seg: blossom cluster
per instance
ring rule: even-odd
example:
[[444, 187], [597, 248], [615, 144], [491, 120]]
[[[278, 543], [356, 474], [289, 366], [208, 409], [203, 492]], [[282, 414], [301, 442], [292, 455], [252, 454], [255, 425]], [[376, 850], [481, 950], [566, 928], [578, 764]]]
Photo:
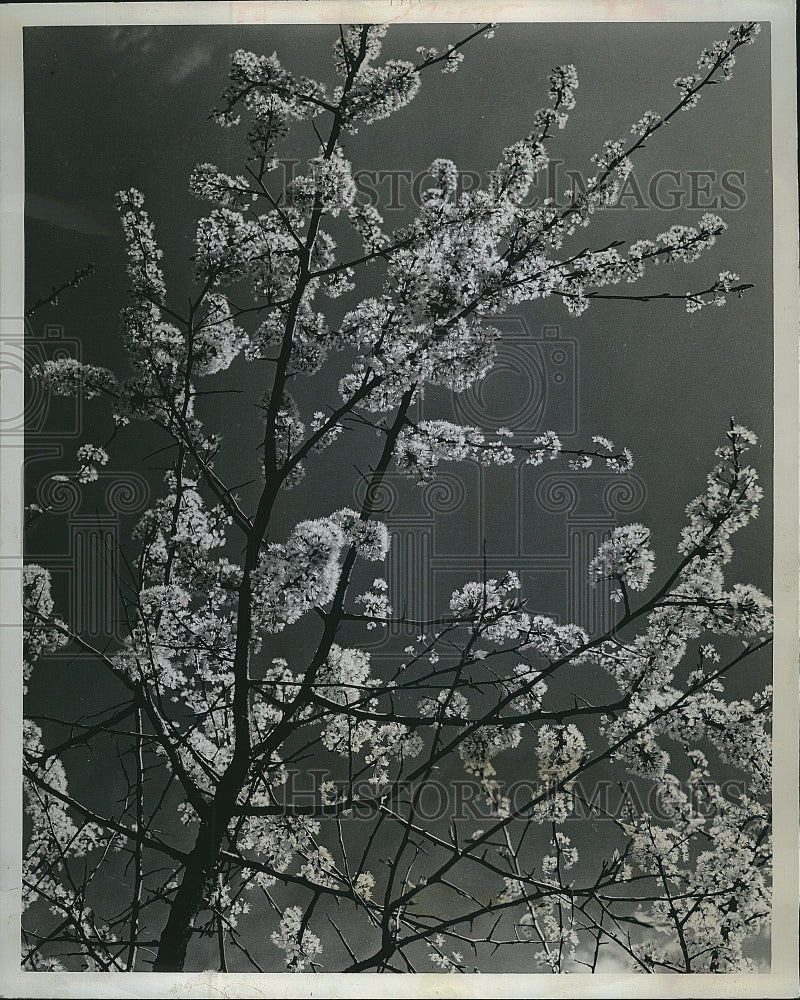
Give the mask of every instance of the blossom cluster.
[[278, 931], [273, 931], [271, 935], [271, 942], [278, 948], [284, 952], [284, 961], [289, 971], [299, 973], [304, 971], [309, 963], [322, 952], [322, 945], [319, 938], [311, 931], [307, 927], [303, 928], [303, 911], [301, 907], [295, 905], [287, 908], [283, 913]]
[[116, 200], [126, 242], [128, 261], [128, 273], [131, 284], [131, 294], [153, 303], [162, 303], [166, 292], [163, 274], [159, 265], [163, 253], [155, 241], [153, 225], [143, 207], [144, 201], [142, 193], [133, 188], [117, 192]]
[[388, 585], [385, 579], [379, 577], [374, 580], [371, 589], [356, 597], [356, 603], [363, 605], [363, 615], [369, 619], [365, 625], [368, 630], [376, 629], [379, 621], [385, 622], [389, 620], [393, 612], [387, 593]]
[[[301, 857], [313, 851], [315, 847], [315, 839], [320, 832], [320, 822], [312, 817], [302, 816], [277, 816], [246, 818], [242, 825], [240, 834], [242, 846], [247, 850], [253, 851], [269, 871], [254, 871], [249, 886], [255, 893], [273, 886], [281, 874], [287, 871]], [[268, 796], [256, 795], [250, 800], [256, 805], [269, 801]]]
[[184, 475], [179, 483], [172, 471], [165, 474], [166, 493], [140, 518], [133, 535], [143, 543], [143, 581], [151, 585], [163, 582], [165, 564], [171, 558], [176, 578], [209, 595], [211, 581], [215, 577], [227, 583], [230, 578], [227, 560], [213, 561], [212, 551], [221, 548], [226, 541], [226, 530], [231, 522], [230, 515], [220, 506], [208, 509], [202, 497], [196, 480]]
[[255, 270], [265, 250], [264, 233], [260, 220], [246, 219], [242, 213], [229, 208], [221, 208], [213, 211], [210, 215], [199, 222], [196, 235], [196, 265], [198, 276], [213, 275], [217, 283], [236, 281]]
[[351, 72], [359, 59], [361, 67], [366, 67], [377, 59], [381, 53], [383, 42], [388, 30], [388, 24], [350, 24], [343, 27], [333, 46], [334, 68], [339, 75], [346, 76]]
[[251, 575], [254, 620], [268, 632], [277, 632], [296, 621], [315, 605], [323, 605], [333, 598], [338, 578], [340, 554], [345, 541], [342, 529], [329, 518], [301, 521], [293, 530], [286, 543], [271, 543]]
[[[550, 75], [548, 95], [557, 109], [565, 111], [573, 110], [576, 102], [574, 93], [579, 85], [578, 74], [575, 66], [571, 64], [559, 65]], [[566, 123], [567, 115], [562, 113], [558, 118], [558, 126], [563, 129]]]
[[592, 156], [592, 161], [603, 170], [612, 172], [622, 180], [628, 176], [633, 168], [633, 164], [627, 153], [626, 139], [605, 140], [603, 151]]
[[500, 465], [511, 464], [514, 460], [513, 452], [502, 438], [495, 441], [487, 441], [484, 434], [478, 428], [459, 425], [443, 420], [422, 421], [415, 426], [404, 428], [398, 439], [394, 457], [399, 468], [423, 482], [433, 477], [433, 471], [441, 461], [461, 461], [469, 458], [486, 465], [493, 464]]
[[735, 289], [735, 283], [740, 280], [739, 275], [727, 270], [720, 273], [709, 291], [704, 294], [687, 292], [686, 297], [686, 310], [690, 313], [696, 312], [708, 305], [720, 307], [725, 305], [727, 293]]
[[54, 604], [51, 588], [51, 578], [50, 571], [35, 563], [27, 563], [23, 566], [22, 581], [23, 632], [23, 680], [26, 686], [34, 664], [43, 654], [51, 652], [68, 642], [64, 631], [67, 627], [58, 619], [53, 618]]
[[419, 93], [422, 78], [411, 61], [391, 59], [379, 67], [369, 65], [362, 67], [356, 75], [354, 83], [345, 96], [342, 86], [335, 89], [333, 97], [335, 102], [341, 102], [345, 108], [347, 132], [356, 133], [360, 124], [370, 124], [387, 118], [410, 103]]
[[492, 760], [501, 753], [515, 748], [521, 743], [523, 725], [511, 726], [481, 726], [476, 728], [460, 741], [459, 754], [466, 772], [476, 777], [488, 799], [492, 802], [499, 803], [501, 811], [508, 809], [507, 805], [498, 794], [499, 785], [495, 778], [497, 772]]
[[543, 800], [536, 804], [533, 815], [540, 821], [551, 820], [564, 820], [571, 805], [570, 790], [587, 754], [586, 738], [576, 725], [571, 723], [566, 725], [542, 725], [538, 732], [536, 754], [539, 778], [545, 790]]
[[216, 165], [209, 163], [200, 163], [193, 169], [189, 182], [190, 190], [197, 198], [214, 202], [221, 207], [233, 209], [247, 209], [258, 195], [251, 190], [245, 177], [241, 175], [233, 177], [220, 170]]
[[649, 544], [651, 531], [642, 524], [633, 523], [613, 529], [609, 538], [601, 544], [597, 555], [590, 564], [590, 576], [595, 580], [619, 580], [632, 590], [642, 590], [646, 588], [655, 566], [655, 559], [653, 551]]
[[315, 112], [326, 96], [325, 87], [305, 77], [298, 79], [283, 67], [275, 52], [269, 56], [260, 56], [239, 48], [231, 56], [230, 82], [222, 95], [224, 107], [213, 115], [220, 126], [230, 127], [239, 123], [240, 115], [235, 112], [242, 104], [251, 113], [257, 125], [249, 137], [253, 150], [267, 155], [271, 151], [273, 140], [284, 133], [289, 119], [302, 120]]
[[[426, 383], [445, 386], [456, 392], [463, 391], [488, 373], [495, 359], [499, 333], [480, 321], [463, 319], [432, 330], [429, 324], [415, 323], [388, 336], [390, 328], [395, 325], [396, 317], [386, 309], [386, 302], [376, 306], [373, 300], [368, 300], [346, 317], [347, 338], [371, 349], [368, 356], [361, 355], [355, 360], [350, 373], [340, 380], [339, 389], [343, 399], [375, 412], [385, 412], [397, 406], [409, 386]], [[410, 282], [424, 273], [411, 253], [404, 279]], [[398, 262], [402, 254], [397, 252], [392, 258]]]
[[661, 115], [651, 110], [647, 110], [638, 121], [631, 126], [631, 133], [643, 137], [662, 121]]
[[61, 358], [53, 360], [47, 360], [31, 368], [31, 377], [41, 379], [53, 395], [70, 397], [81, 395], [86, 399], [90, 399], [104, 392], [114, 395], [117, 387], [117, 380], [112, 372], [99, 366], [83, 363], [74, 358]]
[[729, 561], [732, 554], [729, 538], [759, 514], [763, 491], [758, 482], [758, 476], [754, 468], [743, 464], [741, 460], [746, 451], [757, 442], [756, 436], [745, 427], [733, 423], [727, 435], [727, 443], [716, 450], [719, 461], [708, 475], [706, 492], [695, 498], [685, 509], [689, 519], [687, 526], [682, 530], [679, 551], [686, 554], [696, 550], [704, 567], [709, 559], [721, 566]]
[[389, 779], [389, 772], [393, 762], [416, 756], [423, 750], [422, 738], [410, 732], [405, 725], [393, 721], [382, 723], [370, 717], [359, 718], [352, 710], [358, 707], [374, 712], [378, 706], [376, 700], [370, 696], [370, 689], [375, 687], [377, 682], [371, 675], [370, 655], [366, 651], [342, 647], [334, 643], [331, 647], [327, 660], [317, 679], [317, 687], [327, 705], [340, 705], [349, 711], [329, 712], [321, 737], [322, 743], [327, 749], [347, 758], [364, 752], [364, 762], [372, 768], [371, 782], [383, 786]]
[[658, 235], [658, 239], [665, 249], [670, 260], [680, 260], [686, 262], [696, 261], [704, 250], [714, 245], [717, 236], [726, 229], [726, 225], [720, 217], [710, 213], [704, 213], [697, 227], [691, 227], [680, 225], [674, 225], [668, 230]]
[[572, 845], [570, 838], [561, 831], [556, 831], [551, 841], [556, 849], [555, 853], [544, 856], [541, 863], [542, 874], [549, 879], [556, 879], [561, 871], [568, 871], [577, 864], [579, 857], [578, 849]]
[[289, 187], [287, 195], [292, 205], [302, 211], [308, 211], [312, 208], [323, 211], [335, 217], [352, 206], [357, 192], [350, 164], [338, 146], [329, 156], [322, 149], [318, 156], [309, 160], [309, 173], [294, 179]]
[[213, 293], [205, 297], [205, 314], [202, 320], [193, 331], [191, 342], [192, 359], [195, 371], [198, 376], [211, 375], [227, 370], [245, 346], [250, 342], [246, 332], [235, 325], [228, 300], [224, 295]]
[[[733, 802], [726, 799], [715, 785], [702, 781], [705, 795], [713, 809], [710, 822], [696, 816], [687, 806], [687, 797], [676, 778], [668, 775], [663, 787], [673, 806], [673, 824], [668, 827], [656, 825], [650, 816], [640, 817], [633, 826], [631, 838], [632, 855], [640, 869], [671, 885], [669, 902], [660, 899], [653, 905], [653, 916], [663, 934], [642, 943], [635, 949], [635, 958], [647, 967], [686, 971], [688, 961], [692, 971], [717, 973], [754, 971], [753, 961], [744, 955], [742, 946], [754, 928], [761, 928], [770, 918], [770, 842], [766, 834], [769, 822], [766, 808], [748, 794]], [[705, 848], [697, 854], [689, 853], [689, 836], [698, 827], [702, 828]], [[694, 769], [687, 784], [693, 790], [703, 769]], [[680, 945], [670, 932], [680, 926]]]
[[450, 600], [450, 610], [460, 618], [471, 623], [485, 639], [500, 644], [523, 634], [527, 636], [530, 628], [530, 618], [523, 610], [518, 598], [520, 583], [517, 573], [509, 572], [499, 580], [492, 578], [480, 582], [471, 581], [452, 593]]
[[83, 484], [96, 481], [99, 475], [97, 467], [106, 465], [110, 457], [105, 449], [93, 444], [87, 443], [80, 446], [77, 452], [77, 456], [80, 467], [77, 476], [78, 481]]
[[448, 955], [440, 950], [444, 944], [444, 936], [440, 934], [435, 936], [434, 940], [435, 950], [431, 950], [428, 954], [429, 960], [443, 972], [453, 974], [464, 970], [464, 958], [463, 953], [457, 950], [452, 950]]
[[[46, 752], [41, 727], [31, 719], [24, 719], [22, 737], [23, 755], [27, 772], [23, 782], [26, 815], [29, 828], [23, 862], [22, 903], [27, 908], [43, 898], [55, 916], [76, 926], [81, 934], [97, 936], [99, 940], [94, 954], [106, 962], [105, 968], [122, 969], [112, 956], [115, 934], [93, 911], [69, 875], [69, 862], [78, 859], [87, 864], [87, 855], [96, 850], [110, 849], [115, 843], [114, 835], [95, 822], [76, 823], [68, 804], [69, 790], [66, 770], [59, 756]], [[22, 575], [23, 623], [23, 681], [26, 689], [35, 661], [66, 644], [68, 633], [66, 625], [53, 616], [54, 605], [49, 571], [37, 564], [25, 564]], [[58, 961], [48, 963], [44, 958], [40, 968], [58, 969]], [[93, 959], [86, 956], [87, 969], [93, 967]]]

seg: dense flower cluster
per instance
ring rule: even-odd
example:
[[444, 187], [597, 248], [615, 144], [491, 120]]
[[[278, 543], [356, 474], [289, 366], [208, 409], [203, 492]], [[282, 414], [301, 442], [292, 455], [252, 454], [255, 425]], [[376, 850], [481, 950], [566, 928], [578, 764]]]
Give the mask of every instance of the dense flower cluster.
[[255, 151], [265, 154], [270, 152], [274, 139], [283, 134], [289, 120], [300, 120], [314, 113], [326, 96], [325, 87], [305, 77], [298, 80], [281, 65], [276, 53], [269, 56], [259, 56], [239, 48], [231, 56], [230, 84], [222, 94], [223, 108], [215, 113], [216, 121], [224, 127], [230, 127], [240, 122], [240, 115], [235, 113], [243, 105], [254, 117], [254, 126], [248, 138]]
[[[565, 111], [572, 110], [575, 106], [575, 99], [574, 92], [579, 86], [577, 71], [574, 65], [566, 64], [558, 67], [550, 74], [548, 94], [555, 107], [564, 109]], [[564, 128], [566, 123], [566, 115], [559, 116], [558, 123], [559, 128]]]
[[[687, 794], [675, 777], [669, 776], [664, 786], [673, 807], [671, 826], [657, 826], [649, 816], [636, 822], [631, 838], [632, 854], [638, 868], [670, 888], [670, 901], [659, 900], [652, 913], [665, 935], [644, 942], [635, 955], [649, 970], [715, 972], [754, 971], [752, 960], [742, 956], [742, 945], [754, 927], [759, 928], [770, 920], [770, 846], [767, 831], [769, 821], [765, 807], [747, 795], [733, 803], [724, 798], [718, 786], [704, 780], [703, 769], [695, 768], [688, 779], [689, 790], [695, 792], [701, 781], [706, 806], [713, 806], [713, 818], [709, 821], [695, 814], [688, 804]], [[688, 852], [688, 838], [698, 827], [703, 830], [706, 847], [694, 857]], [[668, 933], [675, 924], [681, 927], [681, 947]]]
[[246, 209], [258, 195], [251, 190], [245, 177], [241, 175], [233, 177], [225, 173], [212, 163], [203, 163], [196, 166], [191, 174], [189, 182], [190, 190], [197, 198], [214, 202], [221, 207], [233, 209]]
[[367, 619], [366, 628], [370, 630], [375, 629], [380, 621], [387, 622], [391, 618], [393, 611], [387, 594], [388, 584], [383, 578], [376, 578], [373, 582], [371, 589], [360, 595], [356, 599], [356, 603], [363, 605], [363, 613]]
[[[360, 125], [373, 123], [387, 118], [410, 103], [418, 94], [421, 84], [421, 78], [412, 62], [403, 60], [388, 60], [383, 66], [377, 67], [369, 65], [359, 70], [344, 103], [347, 119], [346, 129], [354, 134]], [[342, 101], [344, 97], [343, 89], [338, 87], [334, 93], [334, 100]]]
[[655, 566], [654, 554], [649, 545], [650, 535], [649, 529], [635, 522], [613, 530], [609, 539], [602, 543], [597, 555], [590, 565], [590, 575], [596, 580], [619, 580], [632, 590], [642, 590], [646, 588]]
[[165, 295], [164, 276], [158, 263], [164, 254], [155, 242], [153, 225], [143, 207], [144, 199], [140, 191], [132, 189], [117, 192], [116, 199], [126, 243], [128, 259], [128, 272], [131, 292], [133, 296], [152, 303], [162, 303]]
[[491, 800], [495, 800], [499, 784], [494, 780], [497, 772], [492, 762], [493, 758], [507, 750], [513, 749], [519, 745], [522, 737], [522, 725], [506, 727], [483, 726], [475, 730], [461, 741], [459, 748], [459, 755], [467, 773], [475, 775], [485, 793]]
[[744, 453], [757, 442], [756, 435], [740, 425], [733, 424], [727, 435], [727, 443], [716, 450], [719, 461], [707, 478], [708, 487], [705, 493], [695, 498], [685, 509], [690, 521], [682, 531], [679, 551], [685, 554], [698, 550], [697, 560], [713, 559], [719, 565], [728, 562], [731, 556], [730, 537], [759, 514], [763, 490], [758, 484], [758, 476], [754, 468], [741, 464]]
[[199, 222], [196, 238], [196, 264], [199, 275], [211, 272], [218, 283], [236, 281], [251, 272], [257, 265], [263, 250], [263, 233], [258, 221], [245, 218], [242, 213], [228, 208], [219, 208]]
[[339, 75], [346, 77], [360, 59], [363, 68], [376, 60], [381, 53], [383, 42], [388, 30], [388, 24], [351, 24], [343, 27], [333, 46], [333, 54], [334, 68]]
[[511, 448], [502, 440], [487, 442], [485, 435], [478, 428], [459, 425], [443, 420], [422, 421], [414, 427], [405, 428], [398, 439], [395, 455], [398, 467], [422, 481], [430, 479], [436, 466], [442, 461], [462, 461], [469, 458], [486, 465], [493, 464], [501, 465], [513, 463], [514, 457]]
[[278, 931], [273, 931], [271, 935], [271, 942], [278, 948], [284, 952], [284, 961], [288, 970], [292, 972], [303, 972], [308, 964], [316, 956], [322, 952], [322, 946], [319, 938], [307, 928], [303, 928], [303, 912], [301, 906], [291, 906], [284, 911]]
[[345, 540], [341, 529], [330, 517], [300, 522], [294, 529], [285, 544], [271, 543], [252, 575], [253, 609], [256, 622], [270, 632], [280, 631], [287, 625], [296, 621], [315, 605], [323, 605], [333, 598], [338, 578], [339, 559]]
[[[247, 850], [253, 851], [269, 871], [254, 872], [249, 888], [257, 893], [274, 885], [281, 874], [287, 871], [301, 857], [314, 849], [315, 837], [320, 833], [320, 824], [318, 820], [308, 817], [268, 816], [245, 820], [241, 828], [242, 846]], [[260, 804], [269, 801], [268, 795], [256, 796], [256, 803]]]
[[90, 399], [104, 392], [116, 394], [117, 380], [113, 373], [102, 367], [83, 363], [73, 358], [61, 358], [56, 360], [47, 360], [34, 366], [31, 371], [31, 377], [41, 378], [49, 391], [58, 396], [76, 396], [80, 394], [86, 399]]
[[23, 566], [22, 583], [23, 630], [23, 681], [27, 685], [34, 663], [46, 653], [52, 652], [67, 642], [67, 637], [64, 633], [65, 625], [58, 619], [53, 617], [54, 605], [51, 589], [51, 576], [48, 570], [34, 562]]
[[702, 216], [698, 227], [675, 225], [668, 230], [658, 235], [658, 240], [666, 249], [669, 259], [690, 262], [697, 260], [704, 250], [714, 245], [716, 237], [725, 230], [726, 226], [721, 217], [707, 213]]
[[[370, 718], [359, 718], [347, 710], [340, 713], [330, 712], [321, 739], [327, 749], [347, 758], [363, 753], [365, 764], [372, 768], [371, 782], [382, 786], [389, 781], [391, 764], [419, 755], [424, 744], [418, 735], [410, 733], [407, 727], [397, 722], [381, 724]], [[369, 693], [378, 683], [371, 675], [369, 653], [332, 644], [327, 661], [318, 678], [318, 687], [326, 703], [349, 708], [357, 706], [374, 712], [378, 703]]]
[[287, 625], [295, 622], [312, 607], [324, 605], [333, 598], [338, 580], [343, 547], [352, 546], [362, 558], [372, 561], [382, 561], [386, 556], [389, 546], [389, 534], [383, 522], [364, 520], [353, 510], [345, 508], [330, 516], [301, 522], [294, 529], [285, 544], [271, 543], [262, 555], [258, 565], [252, 574], [253, 608], [256, 621], [268, 631], [280, 631]]
[[582, 732], [573, 724], [555, 726], [547, 724], [540, 728], [537, 737], [536, 757], [538, 765], [538, 775], [544, 789], [540, 801], [535, 805], [534, 815], [539, 821], [552, 820], [563, 820], [567, 815], [571, 806], [570, 790], [587, 754], [586, 740]]
[[194, 329], [190, 349], [193, 355], [193, 361], [197, 375], [212, 375], [229, 368], [236, 357], [249, 342], [248, 335], [234, 324], [229, 303], [224, 296], [217, 294], [209, 294], [205, 301], [206, 311], [201, 323]]
[[360, 557], [369, 561], [383, 561], [388, 554], [390, 543], [388, 528], [384, 522], [364, 518], [356, 511], [349, 508], [344, 508], [336, 512], [331, 518], [340, 528], [347, 543], [357, 549]]
[[309, 160], [309, 173], [292, 181], [287, 193], [292, 205], [306, 211], [312, 208], [326, 212], [335, 217], [343, 210], [347, 210], [353, 204], [356, 193], [356, 186], [352, 176], [351, 166], [338, 146], [331, 155], [326, 155], [323, 149], [317, 157]]

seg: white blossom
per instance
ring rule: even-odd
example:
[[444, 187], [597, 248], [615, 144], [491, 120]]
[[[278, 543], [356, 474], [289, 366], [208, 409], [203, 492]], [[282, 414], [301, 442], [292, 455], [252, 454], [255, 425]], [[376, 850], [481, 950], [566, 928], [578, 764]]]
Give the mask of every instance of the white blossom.
[[642, 590], [646, 588], [655, 566], [655, 556], [649, 545], [650, 531], [644, 525], [633, 523], [612, 530], [610, 538], [602, 543], [595, 558], [590, 565], [590, 575], [596, 579], [617, 579], [623, 581], [632, 590]]
[[283, 913], [280, 923], [279, 930], [271, 932], [271, 942], [278, 948], [284, 952], [284, 961], [288, 970], [292, 972], [303, 972], [311, 961], [322, 952], [322, 946], [319, 938], [307, 928], [302, 927], [302, 910], [300, 906], [289, 906]]
[[338, 578], [339, 558], [346, 538], [339, 526], [331, 517], [299, 522], [285, 544], [271, 543], [252, 575], [253, 605], [256, 620], [268, 631], [280, 631], [288, 624], [292, 624], [315, 605], [323, 605], [332, 599]]
[[32, 378], [40, 378], [54, 395], [65, 396], [83, 395], [87, 400], [97, 396], [102, 392], [115, 393], [117, 388], [117, 380], [113, 373], [106, 369], [98, 366], [85, 364], [73, 358], [61, 358], [56, 360], [47, 360], [40, 364], [34, 365], [31, 371]]

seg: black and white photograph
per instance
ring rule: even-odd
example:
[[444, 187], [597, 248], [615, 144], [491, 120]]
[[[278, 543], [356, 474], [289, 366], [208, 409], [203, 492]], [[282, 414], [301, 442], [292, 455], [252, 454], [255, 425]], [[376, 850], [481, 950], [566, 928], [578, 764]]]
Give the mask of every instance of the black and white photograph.
[[794, 4], [778, 3], [569, 4], [275, 3], [6, 5], [3, 14], [3, 221], [0, 314], [0, 616], [3, 894], [0, 996], [716, 996], [793, 997], [798, 991], [798, 298]]

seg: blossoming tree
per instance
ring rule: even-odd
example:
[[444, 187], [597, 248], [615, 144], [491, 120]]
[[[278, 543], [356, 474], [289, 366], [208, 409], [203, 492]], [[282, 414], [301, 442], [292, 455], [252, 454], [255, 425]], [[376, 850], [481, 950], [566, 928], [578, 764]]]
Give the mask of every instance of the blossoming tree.
[[[660, 114], [650, 111], [595, 155], [596, 173], [565, 207], [525, 200], [536, 175], [548, 167], [548, 140], [566, 125], [579, 83], [575, 66], [558, 66], [549, 76], [548, 105], [533, 115], [531, 132], [504, 150], [485, 187], [459, 192], [457, 165], [437, 158], [415, 219], [390, 232], [376, 209], [360, 203], [343, 139], [406, 108], [430, 71], [453, 72], [488, 24], [441, 51], [421, 47], [411, 58], [382, 60], [383, 26], [344, 26], [334, 46], [335, 87], [293, 75], [273, 56], [235, 51], [216, 121], [244, 131], [246, 159], [240, 176], [201, 162], [190, 178], [191, 191], [209, 207], [196, 228], [192, 293], [167, 288], [154, 226], [136, 189], [117, 194], [129, 261], [130, 299], [122, 311], [127, 368], [117, 372], [73, 359], [44, 361], [35, 374], [56, 394], [110, 399], [115, 427], [108, 443], [81, 445], [74, 479], [89, 484], [138, 420], [160, 428], [171, 454], [162, 492], [135, 528], [137, 555], [125, 584], [127, 633], [117, 648], [95, 648], [55, 609], [49, 573], [33, 563], [24, 570], [25, 681], [36, 685], [36, 662], [66, 644], [107, 671], [114, 695], [91, 724], [77, 722], [52, 746], [35, 720], [26, 720], [24, 770], [30, 831], [24, 877], [23, 962], [26, 968], [179, 971], [214, 963], [224, 971], [492, 971], [509, 949], [523, 949], [531, 971], [597, 971], [610, 954], [642, 972], [724, 972], [749, 968], [748, 943], [769, 921], [769, 689], [738, 699], [727, 693], [726, 677], [770, 641], [770, 602], [756, 587], [725, 580], [735, 534], [757, 515], [761, 491], [746, 455], [756, 436], [734, 421], [725, 429], [704, 489], [688, 506], [676, 557], [656, 588], [650, 530], [638, 522], [613, 529], [585, 572], [611, 595], [612, 625], [599, 635], [536, 613], [514, 572], [464, 581], [433, 620], [412, 620], [384, 579], [391, 534], [375, 513], [375, 493], [391, 468], [426, 482], [447, 462], [603, 467], [625, 477], [633, 456], [599, 434], [568, 450], [553, 430], [520, 445], [512, 433], [415, 417], [414, 404], [427, 385], [462, 392], [491, 371], [500, 336], [490, 319], [519, 304], [556, 296], [576, 315], [661, 263], [698, 261], [725, 229], [714, 214], [634, 241], [584, 248], [595, 215], [614, 204], [638, 150], [731, 73], [739, 49], [755, 40], [759, 25], [746, 22], [701, 53], [696, 71], [675, 81], [677, 100]], [[253, 366], [262, 385], [256, 502], [220, 472], [227, 428], [207, 428], [200, 397], [235, 361]], [[582, 780], [601, 769], [660, 788], [664, 811], [610, 817], [601, 849], [585, 854], [567, 821]], [[303, 492], [323, 451], [363, 454], [364, 502], [287, 526], [280, 512], [282, 490]], [[77, 751], [111, 738], [128, 793], [102, 809], [75, 789], [69, 765]], [[420, 805], [427, 786], [461, 771], [479, 788], [484, 817], [430, 817]], [[320, 148], [283, 193], [271, 183], [287, 133], [313, 128]], [[378, 665], [363, 641], [367, 631], [391, 625], [417, 634], [397, 669]], [[725, 270], [677, 297], [692, 312], [749, 287]], [[297, 383], [332, 371], [334, 350], [344, 359], [337, 392], [304, 414]], [[533, 780], [524, 802], [504, 795], [503, 766], [521, 758]], [[313, 806], [297, 804], [287, 792], [287, 773], [300, 769], [315, 780]], [[106, 867], [121, 873], [124, 901], [112, 911], [97, 878]], [[276, 635], [293, 630], [304, 653], [291, 662], [275, 653]], [[740, 796], [725, 796], [717, 773], [720, 759], [743, 778]], [[383, 282], [373, 295], [357, 294], [365, 270]], [[574, 696], [575, 666], [593, 685]], [[51, 511], [32, 506], [31, 529]], [[346, 302], [336, 323], [327, 300]]]

